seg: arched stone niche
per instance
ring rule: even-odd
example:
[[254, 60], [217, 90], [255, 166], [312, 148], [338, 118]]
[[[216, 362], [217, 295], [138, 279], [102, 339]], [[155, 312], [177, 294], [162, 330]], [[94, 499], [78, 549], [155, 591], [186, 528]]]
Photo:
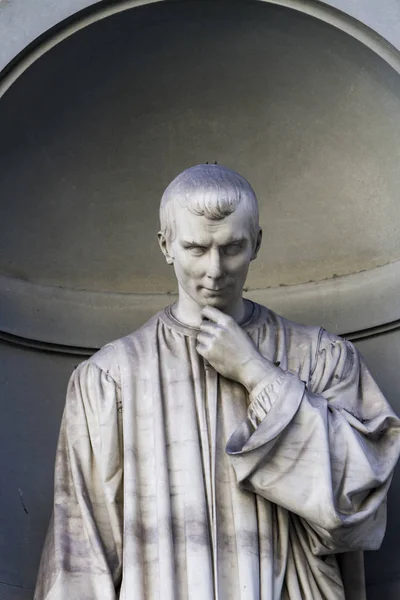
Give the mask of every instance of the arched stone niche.
[[[76, 32], [66, 37], [19, 76], [0, 99], [0, 121], [3, 132], [0, 149], [4, 156], [5, 174], [0, 184], [0, 195], [9, 201], [1, 224], [0, 292], [4, 310], [0, 319], [0, 329], [10, 334], [56, 344], [94, 347], [136, 326], [175, 297], [174, 274], [166, 268], [156, 243], [158, 201], [165, 185], [183, 168], [207, 160], [217, 160], [246, 174], [258, 193], [266, 241], [248, 279], [248, 295], [294, 318], [320, 323], [340, 333], [359, 331], [397, 320], [398, 231], [400, 216], [397, 209], [400, 90], [398, 73], [367, 47], [333, 27], [302, 13], [263, 2], [186, 2], [152, 3], [109, 16], [80, 29], [76, 24], [69, 26]], [[382, 43], [380, 53], [396, 67], [399, 57]]]
[[[13, 527], [5, 530], [13, 551], [0, 550], [4, 554], [2, 582], [31, 590], [51, 501], [53, 454], [67, 375], [77, 357], [140, 325], [151, 313], [174, 300], [174, 277], [166, 267], [156, 245], [157, 211], [161, 191], [176, 173], [192, 164], [215, 159], [242, 172], [252, 182], [259, 196], [265, 236], [264, 248], [250, 274], [247, 294], [290, 317], [365, 339], [365, 349], [392, 402], [397, 381], [399, 265], [398, 212], [400, 117], [399, 59], [395, 50], [358, 23], [316, 2], [271, 3], [267, 2], [125, 2], [99, 6], [99, 12], [88, 12], [51, 32], [4, 71], [0, 104], [0, 153], [2, 157], [0, 243], [0, 329], [4, 344], [2, 363], [13, 381], [10, 392], [7, 379], [2, 389], [9, 406], [3, 435], [19, 465], [4, 459], [4, 472], [10, 473], [5, 502]], [[369, 562], [370, 583], [394, 580], [398, 567], [388, 568], [384, 557], [393, 552], [395, 536], [389, 532], [389, 542], [380, 558]], [[37, 440], [42, 425], [51, 432], [40, 445]]]

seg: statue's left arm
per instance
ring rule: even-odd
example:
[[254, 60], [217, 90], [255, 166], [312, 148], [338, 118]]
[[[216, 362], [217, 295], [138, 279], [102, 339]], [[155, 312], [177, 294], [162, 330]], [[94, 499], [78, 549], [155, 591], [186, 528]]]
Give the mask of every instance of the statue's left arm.
[[319, 344], [316, 363], [309, 382], [304, 383], [295, 372], [276, 370], [255, 386], [250, 395], [248, 417], [231, 436], [226, 447], [236, 473], [238, 482], [242, 488], [254, 492], [300, 516], [308, 533], [312, 551], [316, 554], [376, 549], [381, 545], [386, 523], [386, 497], [400, 449], [400, 422], [386, 401], [359, 354], [351, 343], [323, 332]]
[[121, 398], [119, 384], [93, 361], [89, 360], [82, 363], [77, 367], [70, 378], [56, 455], [53, 513], [47, 535], [40, 565], [34, 600], [117, 600], [122, 575], [123, 486], [122, 457], [122, 423], [120, 415]]

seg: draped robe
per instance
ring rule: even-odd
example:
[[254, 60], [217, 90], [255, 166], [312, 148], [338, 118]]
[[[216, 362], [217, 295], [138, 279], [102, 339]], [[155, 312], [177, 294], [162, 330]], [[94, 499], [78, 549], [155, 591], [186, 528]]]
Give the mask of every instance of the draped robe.
[[254, 305], [253, 315], [244, 327], [263, 355], [282, 369], [279, 377], [267, 377], [249, 394], [241, 384], [221, 377], [196, 351], [197, 330], [175, 320], [169, 308], [156, 315], [136, 332], [106, 346], [74, 371], [69, 385], [56, 458], [54, 508], [41, 562], [34, 600], [344, 600], [365, 598], [362, 551], [379, 548], [384, 533], [386, 496], [399, 451], [399, 422], [352, 344], [317, 327], [304, 326], [288, 321], [259, 305]]

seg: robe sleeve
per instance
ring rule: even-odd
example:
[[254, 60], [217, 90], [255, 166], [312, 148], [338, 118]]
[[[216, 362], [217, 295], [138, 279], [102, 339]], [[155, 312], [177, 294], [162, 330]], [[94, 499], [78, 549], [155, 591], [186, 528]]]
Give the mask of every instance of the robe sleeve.
[[356, 550], [370, 550], [379, 548], [384, 534], [386, 522], [386, 496], [400, 449], [400, 427], [399, 420], [383, 396], [360, 355], [351, 343], [322, 331], [319, 343], [316, 362], [309, 382], [303, 382], [296, 373], [287, 371], [261, 389], [257, 386], [249, 407], [248, 417], [230, 437], [226, 449], [234, 467], [239, 485], [300, 516], [308, 536], [312, 552], [317, 555]]
[[121, 577], [122, 553], [122, 448], [120, 416], [121, 399], [119, 386], [113, 378], [90, 360], [81, 364], [74, 372], [69, 383], [56, 457], [53, 513], [47, 535], [41, 561], [34, 600], [116, 600]]

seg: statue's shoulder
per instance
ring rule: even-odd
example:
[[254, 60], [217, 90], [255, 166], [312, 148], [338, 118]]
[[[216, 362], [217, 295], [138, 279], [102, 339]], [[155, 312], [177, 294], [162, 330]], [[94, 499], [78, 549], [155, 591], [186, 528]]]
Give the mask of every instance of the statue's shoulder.
[[302, 324], [279, 315], [272, 310], [262, 307], [264, 310], [265, 334], [261, 336], [261, 342], [267, 343], [272, 339], [275, 344], [285, 349], [290, 370], [313, 373], [319, 363], [323, 365], [327, 362], [335, 365], [340, 359], [343, 361], [347, 360], [348, 366], [352, 364], [357, 351], [350, 342], [335, 334], [328, 332], [322, 327]]
[[120, 373], [121, 365], [128, 361], [132, 365], [138, 362], [139, 358], [152, 352], [152, 348], [156, 340], [157, 330], [159, 319], [159, 312], [138, 329], [122, 337], [108, 343], [90, 357], [89, 361], [118, 381], [120, 380]]
[[321, 327], [312, 325], [303, 324], [289, 319], [275, 312], [271, 309], [261, 305], [258, 305], [261, 313], [261, 319], [265, 326], [277, 330], [277, 332], [283, 334], [290, 339], [297, 339], [306, 342], [317, 342], [321, 334]]
[[296, 355], [302, 352], [313, 354], [317, 351], [323, 330], [320, 326], [308, 325], [297, 322], [280, 315], [269, 308], [260, 305], [263, 325], [265, 329], [265, 334], [269, 333], [268, 337], [271, 338], [271, 332], [273, 332], [276, 340], [280, 343], [284, 343], [288, 353]]

